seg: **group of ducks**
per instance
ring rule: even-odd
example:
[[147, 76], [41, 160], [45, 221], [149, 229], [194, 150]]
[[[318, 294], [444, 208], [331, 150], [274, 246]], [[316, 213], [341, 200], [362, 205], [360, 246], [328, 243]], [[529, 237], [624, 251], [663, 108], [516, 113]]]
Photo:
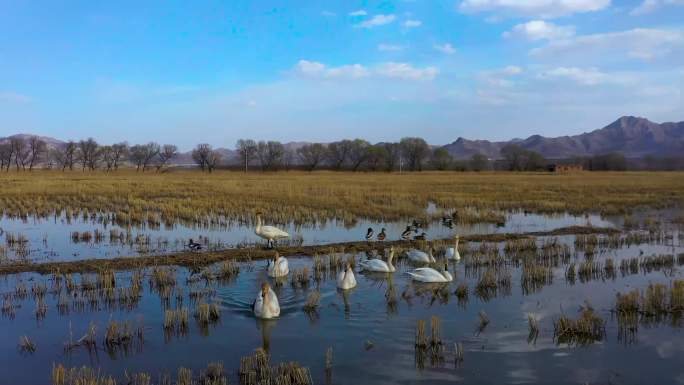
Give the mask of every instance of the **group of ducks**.
[[[265, 281], [252, 305], [253, 312], [256, 317], [262, 319], [277, 318], [280, 314], [280, 309], [277, 297]], [[443, 270], [437, 270], [431, 267], [420, 267], [406, 273], [415, 281], [427, 283], [444, 283], [453, 281], [453, 277], [448, 271], [448, 265], [446, 262]], [[377, 258], [363, 260], [359, 262], [362, 271], [377, 273], [395, 273], [397, 268], [392, 264], [395, 253], [394, 247], [390, 247], [387, 261]], [[289, 264], [287, 259], [276, 252], [273, 259], [269, 260], [267, 266], [268, 277], [276, 278], [284, 277], [289, 274]], [[341, 290], [348, 290], [356, 287], [357, 283], [351, 264], [347, 263], [344, 270], [338, 273], [336, 281], [337, 288]], [[411, 249], [406, 254], [410, 261], [420, 264], [436, 263], [432, 249], [428, 253], [415, 249]], [[460, 254], [458, 250], [459, 236], [455, 236], [453, 247], [446, 247], [445, 256], [446, 260], [460, 261]]]
[[[425, 240], [428, 235], [424, 232], [418, 233], [421, 228], [422, 230], [422, 224], [415, 220], [410, 224], [406, 228], [401, 234], [401, 239], [406, 240]], [[366, 234], [365, 239], [369, 242], [373, 240], [375, 234], [374, 229], [369, 227]], [[386, 238], [386, 229], [382, 228], [380, 232], [377, 235], [376, 239], [379, 241], [384, 241]]]

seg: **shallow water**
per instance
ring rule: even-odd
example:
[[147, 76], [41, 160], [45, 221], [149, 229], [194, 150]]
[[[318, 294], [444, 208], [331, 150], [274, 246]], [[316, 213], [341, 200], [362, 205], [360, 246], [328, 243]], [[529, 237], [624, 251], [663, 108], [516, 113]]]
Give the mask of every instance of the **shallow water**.
[[[67, 221], [63, 216], [50, 219], [28, 218], [23, 220], [5, 217], [0, 219], [0, 245], [5, 245], [9, 235], [24, 235], [28, 241], [22, 250], [6, 247], [6, 258], [13, 259], [20, 257], [34, 262], [61, 261], [170, 253], [184, 250], [189, 238], [202, 241], [206, 249], [221, 249], [263, 243], [254, 233], [252, 227], [237, 225], [221, 228], [194, 228], [181, 225], [168, 226], [162, 225], [159, 229], [143, 228], [124, 228], [114, 225], [106, 226], [96, 221], [79, 219]], [[568, 214], [542, 215], [519, 213], [509, 213], [505, 225], [484, 224], [456, 225], [452, 228], [445, 226], [439, 221], [432, 223], [425, 230], [428, 239], [442, 239], [456, 234], [460, 235], [544, 231], [575, 225], [591, 225], [603, 227], [619, 227], [621, 222], [615, 218], [602, 218], [598, 215], [574, 216]], [[316, 245], [364, 240], [367, 228], [374, 227], [376, 234], [385, 227], [388, 240], [399, 239], [407, 224], [403, 222], [376, 222], [360, 220], [353, 224], [331, 221], [315, 226], [283, 226], [292, 236], [291, 241], [296, 244]], [[88, 241], [73, 242], [72, 232], [95, 234], [96, 230], [103, 234], [102, 240], [96, 240], [94, 236]], [[128, 234], [128, 240], [110, 239], [110, 230], [114, 230], [120, 234]]]
[[[521, 268], [510, 268], [512, 283], [510, 293], [486, 301], [473, 293], [478, 277], [465, 273], [467, 254], [461, 263], [451, 265], [457, 280], [447, 285], [448, 298], [437, 298], [426, 286], [409, 282], [404, 272], [411, 268], [405, 259], [400, 260], [397, 272], [391, 275], [367, 275], [357, 272], [358, 287], [347, 293], [337, 291], [334, 279], [312, 281], [307, 289], [294, 288], [288, 283], [275, 289], [282, 307], [281, 317], [274, 321], [258, 321], [251, 316], [250, 306], [262, 282], [273, 280], [266, 277], [265, 262], [243, 263], [238, 277], [230, 282], [215, 282], [210, 285], [222, 312], [220, 323], [210, 326], [205, 336], [191, 317], [188, 335], [164, 338], [162, 300], [148, 288], [146, 275], [144, 293], [137, 307], [131, 310], [109, 309], [100, 304], [100, 310], [58, 314], [55, 297], [46, 294], [47, 317], [38, 323], [34, 317], [35, 303], [30, 294], [32, 284], [44, 281], [51, 287], [50, 277], [28, 274], [2, 277], [0, 293], [12, 293], [18, 281], [26, 283], [30, 295], [24, 301], [17, 300], [16, 318], [0, 318], [1, 357], [0, 374], [3, 383], [40, 384], [48, 383], [53, 362], [68, 366], [90, 365], [121, 378], [125, 372], [145, 371], [154, 374], [169, 372], [174, 379], [178, 366], [190, 367], [197, 372], [212, 361], [222, 361], [232, 383], [237, 383], [236, 371], [241, 357], [250, 354], [255, 348], [264, 347], [272, 356], [271, 362], [296, 361], [309, 368], [316, 383], [348, 384], [353, 383], [393, 384], [400, 383], [564, 383], [573, 384], [596, 383], [676, 383], [684, 380], [684, 337], [682, 328], [667, 321], [646, 327], [640, 325], [635, 341], [618, 340], [617, 321], [611, 314], [616, 292], [683, 278], [682, 264], [672, 270], [662, 270], [623, 276], [618, 269], [616, 279], [569, 283], [564, 278], [565, 264], [554, 268], [553, 283], [532, 294], [524, 295], [520, 285]], [[81, 348], [65, 355], [63, 348], [72, 330], [75, 339], [82, 335], [91, 321], [97, 323], [99, 340], [109, 319], [145, 321], [145, 341], [140, 351], [133, 349], [128, 355], [107, 353], [101, 346], [93, 355]], [[606, 336], [603, 341], [585, 346], [556, 345], [553, 336], [553, 319], [564, 313], [574, 318], [587, 300], [606, 321]], [[426, 320], [428, 334], [431, 316], [438, 316], [442, 323], [441, 334], [445, 349], [442, 362], [431, 363], [429, 357], [422, 368], [415, 362], [414, 331], [417, 319]], [[612, 257], [619, 267], [620, 260], [641, 255], [684, 253], [679, 235], [675, 234], [671, 241], [607, 250], [595, 257], [598, 262]], [[183, 288], [183, 306], [194, 309], [188, 297], [190, 291], [205, 288], [204, 281], [186, 284], [189, 271], [178, 269], [178, 282]], [[322, 296], [319, 309], [313, 316], [301, 310], [309, 293], [317, 288]], [[29, 335], [38, 344], [35, 354], [20, 353], [16, 345], [19, 335]], [[541, 332], [535, 343], [528, 343], [527, 317], [530, 313], [539, 319]], [[460, 283], [468, 284], [470, 293], [468, 302], [460, 306], [453, 292]], [[332, 379], [326, 379], [324, 372], [325, 350], [333, 347]], [[477, 313], [484, 310], [492, 322], [480, 333], [476, 333]], [[463, 343], [465, 359], [457, 369], [454, 363], [454, 343]], [[398, 300], [396, 308], [388, 308], [384, 294], [390, 286], [395, 289]], [[312, 258], [290, 258], [291, 270], [304, 266], [312, 268]], [[117, 273], [117, 284], [127, 286], [130, 273]], [[581, 262], [585, 257], [578, 252], [569, 262]], [[574, 236], [560, 237], [560, 242], [573, 243]], [[366, 349], [367, 340], [372, 342], [372, 348]], [[171, 308], [177, 305], [171, 298]]]

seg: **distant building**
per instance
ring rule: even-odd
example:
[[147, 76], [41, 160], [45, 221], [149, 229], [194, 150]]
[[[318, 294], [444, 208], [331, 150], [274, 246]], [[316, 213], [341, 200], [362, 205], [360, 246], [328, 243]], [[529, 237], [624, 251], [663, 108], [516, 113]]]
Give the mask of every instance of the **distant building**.
[[561, 173], [574, 172], [583, 171], [583, 166], [578, 164], [551, 164], [547, 167], [549, 172]]

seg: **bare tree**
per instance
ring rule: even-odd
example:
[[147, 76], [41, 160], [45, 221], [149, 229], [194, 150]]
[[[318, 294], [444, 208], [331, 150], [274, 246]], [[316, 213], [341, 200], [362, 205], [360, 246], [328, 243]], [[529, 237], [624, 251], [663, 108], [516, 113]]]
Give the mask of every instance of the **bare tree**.
[[379, 170], [386, 162], [388, 155], [387, 148], [383, 145], [378, 144], [376, 145], [370, 146], [368, 150], [366, 162], [370, 170], [375, 171]]
[[142, 170], [144, 172], [151, 165], [154, 160], [159, 154], [161, 149], [159, 144], [154, 142], [150, 142], [143, 146], [143, 151], [144, 157], [143, 155]]
[[332, 167], [337, 170], [341, 169], [344, 164], [347, 160], [352, 146], [352, 141], [348, 140], [341, 140], [343, 141], [334, 142], [330, 143], [327, 148], [327, 156]]
[[15, 164], [17, 172], [20, 168], [25, 169], [26, 164], [30, 154], [27, 147], [24, 139], [20, 137], [14, 137], [10, 139], [10, 143]]
[[0, 171], [6, 168], [8, 172], [11, 165], [12, 155], [13, 153], [11, 144], [8, 142], [4, 143], [0, 143]]
[[114, 170], [118, 170], [119, 166], [127, 157], [129, 152], [129, 148], [128, 143], [124, 142], [120, 142], [112, 145], [112, 162], [113, 162], [112, 166]]
[[431, 161], [433, 168], [442, 171], [447, 169], [451, 166], [453, 162], [453, 158], [446, 148], [442, 147], [435, 149], [432, 155]]
[[97, 166], [99, 159], [99, 146], [97, 142], [92, 138], [88, 138], [87, 140], [83, 140], [79, 141], [78, 146], [78, 159], [82, 166], [82, 170], [85, 171], [87, 168], [91, 170], [95, 170]]
[[176, 157], [178, 154], [178, 150], [177, 146], [170, 144], [164, 144], [158, 154], [157, 171], [159, 171], [169, 163], [169, 161]]
[[382, 145], [385, 150], [386, 155], [385, 156], [385, 161], [386, 171], [390, 172], [396, 169], [398, 164], [400, 163], [401, 153], [401, 146], [397, 143], [385, 143]]
[[198, 144], [192, 152], [192, 157], [195, 162], [201, 169], [203, 172], [206, 168], [207, 164], [207, 160], [212, 150], [211, 146], [208, 144]]
[[206, 167], [208, 172], [210, 173], [217, 167], [220, 162], [222, 158], [221, 154], [215, 150], [211, 150], [213, 151], [210, 151], [206, 160]]
[[414, 137], [401, 138], [400, 144], [402, 155], [407, 160], [409, 168], [413, 171], [422, 171], [423, 163], [430, 153], [430, 148], [423, 138]]
[[366, 160], [368, 155], [368, 150], [370, 147], [370, 143], [364, 140], [360, 139], [356, 139], [351, 142], [349, 148], [348, 157], [353, 171], [357, 171]]
[[257, 146], [257, 154], [263, 171], [270, 170], [277, 170], [278, 166], [282, 163], [285, 152], [284, 146], [280, 142], [276, 141], [260, 141]]
[[299, 148], [297, 152], [302, 163], [308, 171], [313, 171], [325, 158], [327, 149], [323, 144], [319, 143], [313, 143], [311, 144], [307, 144]]
[[106, 169], [104, 170], [109, 171], [113, 170], [114, 164], [114, 151], [112, 146], [106, 145], [107, 146], [102, 146], [100, 149], [100, 155], [105, 164]]
[[249, 164], [256, 157], [257, 149], [257, 144], [254, 140], [250, 139], [239, 139], [236, 145], [237, 151], [242, 163], [244, 171], [247, 172]]
[[129, 148], [129, 158], [130, 162], [136, 166], [136, 171], [140, 171], [144, 161], [145, 157], [146, 150], [144, 145], [135, 145]]
[[43, 156], [46, 154], [47, 145], [44, 141], [36, 136], [31, 136], [28, 141], [29, 163], [29, 171], [32, 171], [34, 166], [38, 164]]
[[67, 166], [72, 171], [76, 160], [77, 144], [73, 141], [68, 141], [66, 145], [64, 150], [65, 162], [63, 166], [63, 172]]

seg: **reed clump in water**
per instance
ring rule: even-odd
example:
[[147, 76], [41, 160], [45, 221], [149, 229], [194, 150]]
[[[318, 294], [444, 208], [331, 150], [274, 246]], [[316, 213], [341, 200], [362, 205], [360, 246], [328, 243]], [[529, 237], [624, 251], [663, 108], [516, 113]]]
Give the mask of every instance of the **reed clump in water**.
[[308, 267], [299, 268], [293, 269], [290, 282], [292, 287], [307, 288], [310, 282], [310, 272]]
[[36, 345], [28, 336], [24, 335], [20, 337], [19, 342], [19, 348], [21, 352], [33, 354], [36, 350]]
[[469, 295], [469, 289], [467, 285], [463, 283], [460, 283], [455, 292], [456, 297], [457, 295], [458, 304], [459, 306], [463, 307], [467, 304]]
[[618, 293], [616, 299], [614, 310], [618, 315], [618, 321], [635, 328], [637, 320], [647, 323], [659, 322], [667, 317], [671, 317], [673, 321], [678, 320], [684, 312], [684, 280], [673, 280], [669, 286], [659, 283], [652, 283], [644, 290], [640, 292], [637, 288], [624, 294]]
[[219, 306], [215, 303], [208, 304], [206, 303], [200, 303], [197, 307], [195, 313], [195, 317], [200, 326], [206, 327], [210, 324], [217, 323], [220, 319], [221, 314]]
[[311, 313], [316, 311], [318, 308], [320, 301], [321, 296], [319, 291], [317, 290], [311, 292], [307, 298], [303, 308], [305, 312]]
[[528, 314], [528, 325], [529, 329], [528, 338], [528, 343], [536, 343], [536, 341], [539, 335], [540, 331], [540, 330], [537, 318], [532, 314]]
[[[53, 364], [52, 373], [52, 385], [116, 385], [116, 381], [110, 376], [101, 375], [99, 371], [85, 366], [78, 368], [74, 368], [66, 369], [62, 364], [56, 365]], [[132, 385], [144, 385], [144, 384], [128, 382]]]
[[133, 346], [141, 347], [144, 341], [144, 329], [142, 325], [135, 327], [133, 326], [131, 321], [118, 322], [114, 320], [110, 320], [105, 331], [104, 338], [104, 346], [111, 352], [113, 352], [120, 348], [126, 351]]
[[282, 363], [275, 366], [271, 366], [270, 361], [270, 356], [262, 349], [257, 349], [252, 355], [241, 358], [239, 373], [240, 381], [240, 385], [257, 385], [261, 384], [292, 385], [312, 385], [313, 381], [309, 369], [301, 366], [295, 362]]
[[176, 334], [182, 335], [187, 333], [188, 328], [188, 324], [189, 313], [186, 308], [180, 308], [173, 310], [166, 309], [164, 315], [164, 329], [167, 335]]
[[595, 313], [593, 309], [589, 306], [585, 306], [581, 311], [580, 315], [577, 319], [573, 319], [564, 315], [560, 316], [554, 323], [554, 338], [558, 344], [563, 343], [573, 345], [585, 345], [600, 341], [605, 337], [605, 323], [603, 319]]
[[525, 263], [523, 266], [521, 278], [521, 285], [523, 294], [533, 293], [539, 291], [543, 286], [552, 284], [553, 278], [553, 271], [551, 267], [544, 266], [532, 263]]
[[478, 313], [478, 323], [476, 333], [478, 335], [483, 332], [490, 323], [490, 320], [487, 314], [482, 310]]

